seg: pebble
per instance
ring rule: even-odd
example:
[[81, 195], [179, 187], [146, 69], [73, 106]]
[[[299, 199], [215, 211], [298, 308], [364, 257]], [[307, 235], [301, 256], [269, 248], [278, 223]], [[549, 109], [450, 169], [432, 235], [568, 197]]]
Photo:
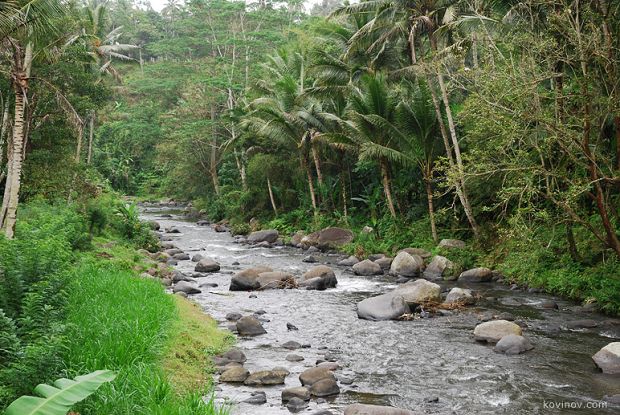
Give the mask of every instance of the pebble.
[[296, 354], [290, 354], [286, 356], [286, 360], [292, 362], [299, 362], [304, 360], [304, 357]]
[[295, 331], [299, 329], [294, 325], [292, 323], [288, 323], [287, 321], [286, 325], [288, 330], [291, 331]]

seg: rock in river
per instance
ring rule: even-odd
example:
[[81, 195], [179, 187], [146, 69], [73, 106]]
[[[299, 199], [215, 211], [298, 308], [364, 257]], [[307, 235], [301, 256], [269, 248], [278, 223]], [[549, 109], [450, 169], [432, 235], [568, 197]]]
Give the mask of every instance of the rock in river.
[[413, 412], [406, 410], [390, 407], [373, 405], [357, 404], [352, 404], [354, 405], [347, 406], [344, 411], [344, 415], [415, 415]]
[[446, 298], [445, 303], [450, 304], [455, 304], [455, 303], [467, 305], [475, 303], [475, 299], [471, 291], [472, 290], [455, 287], [451, 289]]
[[489, 282], [493, 280], [493, 274], [491, 270], [487, 268], [481, 267], [480, 268], [476, 268], [465, 271], [461, 273], [458, 279], [459, 281], [466, 282], [476, 283]]
[[313, 367], [302, 372], [299, 377], [300, 382], [304, 386], [311, 386], [316, 383], [322, 380], [326, 379], [330, 379], [336, 381], [335, 375], [329, 370], [325, 368], [317, 367]]
[[360, 262], [359, 259], [355, 256], [349, 256], [349, 257], [338, 262], [337, 265], [342, 266], [352, 266]]
[[249, 243], [256, 244], [262, 242], [275, 243], [278, 238], [279, 234], [277, 230], [272, 229], [268, 230], [264, 230], [253, 232], [246, 238]]
[[312, 268], [302, 275], [299, 287], [307, 287], [319, 290], [323, 290], [327, 288], [334, 288], [337, 284], [337, 280], [334, 271], [329, 267], [324, 265], [320, 265]]
[[298, 398], [306, 401], [310, 400], [310, 392], [307, 387], [295, 387], [282, 390], [282, 402], [287, 402], [293, 398]]
[[258, 266], [246, 269], [237, 273], [231, 278], [230, 291], [244, 291], [255, 290], [260, 288], [260, 283], [257, 281], [259, 274], [273, 271], [270, 267], [264, 266]]
[[397, 319], [404, 314], [410, 313], [409, 307], [402, 296], [391, 293], [388, 293], [377, 296], [368, 298], [358, 303], [357, 308], [357, 313], [359, 318], [363, 319], [376, 321], [381, 320], [393, 320]]
[[198, 294], [202, 291], [198, 288], [192, 283], [185, 281], [179, 281], [173, 288], [173, 292], [175, 293], [182, 292], [188, 294]]
[[196, 264], [195, 269], [196, 272], [201, 272], [206, 273], [211, 272], [215, 272], [220, 270], [220, 264], [213, 260], [208, 258], [203, 258]]
[[430, 279], [443, 279], [452, 276], [454, 272], [454, 264], [450, 260], [443, 256], [436, 255], [431, 262], [426, 268], [424, 272], [424, 277]]
[[367, 260], [362, 261], [352, 266], [353, 270], [356, 275], [367, 276], [377, 275], [383, 273], [381, 266], [367, 259]]
[[256, 280], [258, 282], [260, 290], [272, 289], [276, 289], [289, 288], [294, 286], [294, 279], [293, 275], [288, 273], [275, 271], [265, 272], [259, 274]]
[[310, 395], [317, 397], [325, 397], [339, 394], [340, 390], [337, 383], [335, 379], [327, 378], [318, 381], [314, 383], [310, 386]]
[[504, 320], [494, 320], [482, 323], [476, 326], [474, 330], [474, 338], [478, 341], [485, 341], [491, 343], [496, 343], [503, 337], [512, 334], [521, 336], [522, 332], [521, 327], [515, 323]]
[[290, 373], [286, 370], [276, 368], [272, 370], [266, 370], [253, 373], [248, 376], [244, 383], [247, 386], [262, 386], [277, 385], [284, 384], [286, 376]]
[[592, 357], [597, 366], [605, 373], [612, 374], [620, 374], [620, 342], [612, 342], [607, 345], [601, 349]]
[[510, 334], [503, 337], [499, 340], [493, 350], [499, 353], [503, 353], [509, 355], [514, 355], [523, 353], [530, 350], [534, 347], [528, 339], [522, 336], [513, 334]]
[[390, 271], [393, 274], [408, 277], [413, 277], [418, 275], [423, 265], [423, 260], [418, 256], [417, 258], [407, 253], [408, 252], [401, 251], [393, 260], [391, 264]]
[[439, 302], [441, 297], [441, 287], [437, 284], [428, 281], [420, 278], [419, 280], [408, 282], [397, 287], [392, 293], [394, 295], [401, 296], [410, 307], [429, 302]]
[[236, 367], [232, 367], [228, 369], [220, 375], [219, 380], [220, 382], [231, 383], [242, 383], [248, 378], [249, 374], [248, 370], [240, 366]]
[[244, 316], [236, 322], [236, 326], [238, 333], [242, 336], [255, 336], [267, 333], [261, 324], [258, 319], [252, 316]]

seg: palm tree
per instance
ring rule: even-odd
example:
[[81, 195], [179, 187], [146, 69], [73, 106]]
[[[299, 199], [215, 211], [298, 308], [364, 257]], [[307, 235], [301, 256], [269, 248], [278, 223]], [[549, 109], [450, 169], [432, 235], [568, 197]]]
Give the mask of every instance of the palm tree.
[[13, 91], [15, 95], [14, 118], [12, 141], [12, 146], [8, 152], [9, 156], [7, 178], [2, 207], [0, 211], [0, 229], [4, 229], [7, 238], [12, 239], [14, 234], [21, 182], [21, 176], [25, 135], [25, 119], [27, 96], [33, 60], [37, 51], [46, 44], [43, 40], [47, 36], [56, 32], [54, 21], [65, 12], [63, 3], [53, 0], [14, 0], [3, 5], [0, 9], [0, 42], [12, 50], [12, 62], [13, 66], [11, 74]]

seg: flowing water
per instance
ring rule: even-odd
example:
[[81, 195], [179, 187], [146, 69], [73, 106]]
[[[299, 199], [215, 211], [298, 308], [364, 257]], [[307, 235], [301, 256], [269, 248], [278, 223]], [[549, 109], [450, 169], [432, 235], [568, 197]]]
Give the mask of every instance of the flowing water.
[[[244, 366], [252, 372], [282, 366], [290, 371], [285, 387], [300, 386], [298, 375], [328, 353], [344, 367], [336, 372], [340, 382], [341, 394], [324, 402], [311, 401], [306, 414], [325, 408], [338, 415], [346, 405], [357, 402], [393, 406], [430, 414], [531, 414], [554, 413], [597, 414], [620, 413], [619, 407], [595, 408], [604, 396], [620, 393], [620, 377], [601, 374], [590, 357], [608, 343], [620, 339], [620, 321], [596, 314], [568, 310], [575, 304], [545, 295], [510, 290], [507, 286], [493, 283], [476, 284], [471, 287], [486, 299], [475, 306], [449, 316], [407, 321], [367, 321], [356, 318], [356, 302], [395, 288], [393, 277], [358, 277], [345, 268], [334, 265], [343, 256], [318, 254], [320, 263], [332, 265], [338, 278], [338, 287], [323, 292], [300, 290], [271, 290], [259, 292], [232, 292], [228, 291], [231, 275], [238, 270], [261, 264], [298, 275], [315, 265], [303, 263], [304, 251], [288, 247], [258, 248], [237, 244], [228, 233], [216, 233], [209, 227], [201, 227], [177, 214], [162, 218], [167, 212], [159, 208], [143, 209], [143, 218], [158, 221], [163, 229], [172, 226], [179, 228], [182, 234], [166, 234], [177, 247], [190, 254], [201, 253], [221, 263], [221, 271], [199, 279], [199, 285], [206, 282], [219, 284], [214, 288], [204, 288], [201, 294], [189, 296], [225, 328], [229, 324], [224, 316], [233, 311], [248, 314], [264, 309], [266, 334], [253, 338], [239, 338], [238, 345], [249, 359]], [[508, 356], [493, 352], [492, 347], [474, 341], [472, 332], [483, 313], [509, 312], [527, 325], [523, 333], [535, 344], [535, 349], [522, 355]], [[290, 413], [281, 403], [282, 386], [254, 388], [241, 385], [219, 384], [215, 392], [219, 402], [234, 402], [232, 415], [266, 415]], [[599, 320], [598, 328], [579, 331], [569, 331], [564, 327], [567, 321], [586, 319]], [[256, 389], [267, 393], [267, 403], [262, 405], [240, 404]], [[279, 346], [291, 339], [311, 347], [290, 351]], [[560, 311], [541, 308], [542, 301], [553, 299], [559, 304]], [[195, 264], [189, 261], [180, 261], [177, 270], [192, 272]], [[305, 360], [298, 363], [287, 362], [284, 357], [291, 353], [302, 355]], [[287, 331], [287, 323], [295, 324], [299, 331]], [[565, 409], [552, 408], [560, 403]]]

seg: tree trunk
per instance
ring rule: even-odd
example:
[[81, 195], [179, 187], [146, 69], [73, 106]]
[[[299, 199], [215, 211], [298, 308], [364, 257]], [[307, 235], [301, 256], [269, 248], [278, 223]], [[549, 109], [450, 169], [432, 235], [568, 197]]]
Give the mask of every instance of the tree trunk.
[[314, 213], [316, 215], [318, 214], [316, 196], [313, 182], [312, 173], [308, 162], [304, 157], [302, 162], [303, 166], [306, 171], [307, 179], [308, 184]]
[[[436, 74], [447, 118], [450, 135], [452, 142], [458, 175], [458, 179], [461, 184], [461, 193], [460, 197], [464, 210], [475, 236], [479, 237], [479, 229], [472, 210], [466, 191], [464, 179], [464, 171], [461, 154], [452, 113], [446, 87], [444, 81], [441, 71], [438, 69]], [[431, 48], [436, 52], [437, 48], [434, 36], [430, 35]]]
[[271, 204], [274, 212], [274, 214], [277, 218], [278, 214], [277, 209], [274, 197], [272, 188], [271, 183], [269, 178], [267, 178], [267, 182], [269, 195]]
[[343, 205], [343, 216], [345, 220], [345, 223], [348, 222], [348, 211], [347, 202], [346, 181], [346, 176], [344, 170], [342, 170], [340, 174], [341, 190]]
[[312, 154], [317, 174], [317, 178], [318, 180], [319, 186], [323, 187], [323, 177], [321, 167], [320, 159], [316, 145], [311, 138], [311, 146]]
[[240, 176], [242, 184], [242, 189], [246, 192], [248, 188], [247, 183], [247, 179], [245, 169], [245, 165], [244, 165], [242, 160], [236, 150], [234, 152], [235, 159]]
[[75, 159], [76, 163], [80, 163], [81, 159], [82, 146], [83, 138], [83, 128], [79, 128], [81, 129], [77, 135], [77, 139], [76, 152]]
[[96, 114], [95, 111], [92, 111], [91, 114], [89, 121], [89, 138], [88, 147], [87, 164], [91, 164], [92, 160], [93, 141], [94, 139], [94, 127]]
[[15, 92], [15, 116], [13, 131], [12, 148], [9, 172], [6, 186], [8, 190], [5, 194], [2, 211], [0, 213], [0, 227], [4, 229], [7, 238], [11, 240], [14, 236], [21, 181], [21, 174], [23, 158], [24, 129], [25, 125], [24, 121], [26, 108], [26, 96], [28, 89], [31, 65], [33, 54], [33, 47], [31, 43], [28, 43], [22, 60], [21, 49], [17, 47], [15, 51], [14, 60], [15, 68], [13, 85]]
[[387, 163], [385, 159], [381, 159], [380, 164], [382, 179], [384, 190], [385, 195], [387, 200], [389, 210], [392, 218], [396, 218], [396, 213], [393, 202], [391, 191], [389, 172]]
[[434, 207], [432, 185], [432, 171], [428, 171], [431, 169], [424, 168], [424, 177], [426, 192], [428, 203], [429, 216], [431, 227], [431, 231], [434, 242], [437, 243], [438, 241], [438, 237], [436, 228]]
[[[9, 109], [9, 94], [7, 94], [4, 107], [1, 127], [0, 128], [0, 173], [4, 172], [3, 166], [4, 164], [4, 154], [5, 144], [7, 149], [8, 154], [8, 144], [6, 139], [6, 132], [8, 127]], [[8, 156], [7, 159], [8, 162]]]

